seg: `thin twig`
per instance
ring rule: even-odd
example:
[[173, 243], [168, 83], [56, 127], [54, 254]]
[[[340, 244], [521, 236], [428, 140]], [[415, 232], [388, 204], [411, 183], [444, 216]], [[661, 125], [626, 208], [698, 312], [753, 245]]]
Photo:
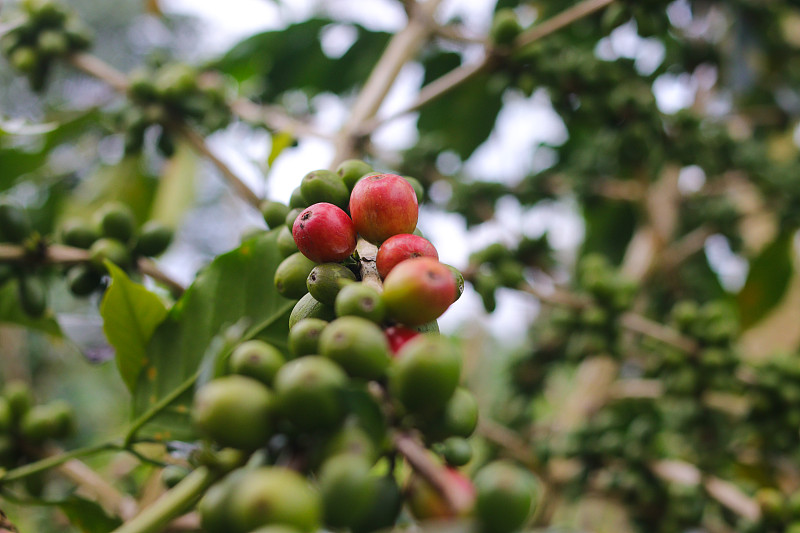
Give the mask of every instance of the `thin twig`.
[[328, 140], [332, 137], [321, 132], [310, 124], [296, 119], [286, 113], [281, 109], [276, 106], [258, 104], [249, 100], [240, 98], [231, 103], [231, 110], [241, 118], [249, 122], [261, 123], [271, 129], [281, 131], [285, 131], [294, 135], [315, 137]]
[[88, 74], [105, 82], [119, 92], [125, 93], [128, 89], [129, 83], [126, 75], [95, 56], [85, 53], [77, 53], [69, 56], [67, 59], [70, 64]]
[[614, 0], [584, 0], [584, 1], [574, 5], [555, 16], [536, 25], [521, 34], [514, 43], [516, 49], [522, 48], [571, 24], [611, 4]]
[[185, 287], [179, 282], [160, 270], [154, 261], [148, 258], [143, 257], [138, 259], [137, 264], [139, 272], [152, 278], [157, 281], [162, 283], [168, 287], [172, 295], [176, 298], [180, 298], [185, 291]]
[[380, 276], [377, 270], [376, 261], [377, 252], [378, 248], [362, 238], [360, 238], [357, 245], [357, 250], [359, 255], [361, 280], [364, 284], [372, 287], [381, 293], [383, 288]]
[[620, 324], [625, 328], [631, 331], [644, 335], [672, 346], [691, 354], [695, 354], [699, 348], [697, 342], [692, 339], [681, 334], [673, 329], [658, 323], [636, 313], [630, 312], [623, 314], [620, 318]]

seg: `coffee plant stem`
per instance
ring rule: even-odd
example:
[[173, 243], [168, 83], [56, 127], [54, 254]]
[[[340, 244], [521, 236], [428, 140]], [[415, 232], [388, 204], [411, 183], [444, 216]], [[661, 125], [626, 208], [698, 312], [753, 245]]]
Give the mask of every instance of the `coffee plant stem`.
[[365, 284], [375, 288], [378, 292], [382, 292], [382, 282], [376, 266], [377, 247], [363, 239], [358, 239], [357, 250], [359, 255], [362, 281]]
[[86, 73], [107, 83], [118, 92], [125, 92], [128, 88], [128, 79], [124, 74], [95, 56], [87, 53], [78, 53], [70, 55], [67, 61], [76, 68]]
[[5, 482], [10, 482], [28, 477], [61, 465], [73, 459], [80, 457], [93, 455], [99, 452], [118, 449], [118, 445], [113, 441], [103, 443], [73, 450], [46, 457], [42, 459], [19, 467], [8, 471], [0, 475], [0, 483]]
[[142, 257], [138, 259], [137, 264], [138, 269], [141, 273], [150, 277], [162, 283], [167, 286], [174, 297], [179, 298], [185, 290], [185, 287], [180, 283], [172, 278], [167, 274], [160, 270], [154, 261], [147, 258]]
[[0, 510], [0, 533], [18, 533], [18, 530], [12, 522], [8, 518], [2, 510]]
[[553, 17], [533, 26], [532, 28], [522, 33], [517, 39], [515, 43], [515, 48], [519, 49], [555, 32], [607, 6], [616, 0], [584, 0]]
[[150, 506], [146, 508], [127, 523], [116, 529], [113, 533], [155, 533], [163, 530], [165, 525], [188, 510], [218, 478], [220, 474], [206, 467], [199, 467], [193, 471], [173, 488], [165, 493]]
[[241, 118], [246, 121], [253, 123], [261, 123], [273, 130], [287, 132], [293, 135], [319, 138], [327, 140], [332, 140], [330, 136], [318, 130], [310, 124], [296, 119], [285, 112], [277, 106], [271, 105], [261, 105], [244, 98], [240, 98], [232, 102], [230, 106], [232, 111]]

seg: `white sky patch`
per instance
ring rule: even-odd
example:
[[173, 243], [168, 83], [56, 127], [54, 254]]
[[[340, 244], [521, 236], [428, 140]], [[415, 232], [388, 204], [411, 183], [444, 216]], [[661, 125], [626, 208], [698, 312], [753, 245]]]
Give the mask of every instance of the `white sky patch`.
[[[424, 75], [424, 68], [418, 63], [408, 63], [402, 69], [378, 112], [378, 117], [388, 117], [409, 107], [417, 99]], [[418, 113], [411, 113], [386, 123], [375, 130], [372, 139], [376, 146], [382, 150], [391, 151], [397, 151], [407, 149], [413, 146], [418, 141], [418, 131], [416, 125]]]
[[402, 29], [406, 23], [407, 18], [400, 2], [388, 0], [338, 0], [323, 3], [325, 10], [331, 17], [344, 22], [353, 22], [373, 31], [396, 32]]
[[723, 287], [730, 292], [738, 292], [743, 286], [746, 280], [749, 269], [749, 264], [744, 258], [732, 252], [727, 239], [723, 235], [716, 234], [709, 237], [705, 243], [705, 251], [710, 267], [716, 272]]
[[333, 59], [337, 59], [344, 55], [351, 47], [357, 39], [358, 35], [358, 31], [354, 26], [345, 24], [334, 24], [324, 27], [320, 36], [320, 41], [321, 47], [326, 56]]
[[703, 169], [695, 164], [681, 168], [678, 180], [678, 189], [684, 194], [691, 194], [700, 191], [706, 182], [706, 175]]
[[334, 154], [331, 144], [323, 140], [315, 138], [308, 138], [299, 141], [298, 147], [286, 149], [275, 162], [270, 172], [267, 184], [268, 198], [287, 203], [293, 190], [297, 187], [305, 174], [313, 170], [327, 168]]
[[669, 74], [664, 74], [658, 77], [654, 82], [652, 87], [658, 108], [665, 114], [673, 114], [682, 109], [690, 107], [694, 102], [697, 89], [696, 84], [692, 83], [692, 77], [688, 74], [684, 73], [679, 75]]
[[611, 32], [609, 36], [600, 40], [594, 50], [598, 58], [608, 61], [613, 61], [621, 57], [633, 59], [638, 72], [644, 75], [649, 75], [663, 62], [666, 52], [664, 45], [657, 38], [642, 38], [637, 34], [635, 22], [630, 22], [620, 26]]
[[528, 173], [533, 163], [536, 148], [540, 143], [561, 144], [567, 139], [567, 132], [562, 120], [553, 109], [545, 91], [539, 89], [529, 98], [522, 98], [519, 93], [506, 93], [503, 107], [499, 113], [495, 127], [488, 140], [481, 145], [470, 158], [466, 165], [466, 173], [479, 179], [514, 184], [519, 183]]

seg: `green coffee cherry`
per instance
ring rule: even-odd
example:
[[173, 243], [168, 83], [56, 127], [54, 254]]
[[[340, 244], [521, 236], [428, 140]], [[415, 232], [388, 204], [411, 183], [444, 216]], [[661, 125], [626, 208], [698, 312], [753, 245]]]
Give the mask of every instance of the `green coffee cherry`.
[[408, 176], [403, 176], [403, 178], [411, 184], [414, 189], [417, 198], [418, 204], [422, 204], [424, 200], [424, 188], [420, 181], [415, 178]]
[[373, 168], [368, 164], [360, 160], [351, 159], [342, 162], [336, 169], [336, 173], [342, 180], [350, 192], [358, 181], [366, 174], [373, 171]]
[[67, 284], [71, 292], [76, 296], [82, 297], [87, 296], [100, 287], [102, 277], [96, 269], [85, 265], [75, 265], [68, 270], [67, 275]]
[[242, 469], [234, 471], [222, 480], [209, 488], [198, 503], [198, 511], [200, 515], [203, 531], [210, 533], [231, 533], [231, 503], [234, 489], [247, 472]]
[[0, 467], [7, 468], [12, 468], [18, 458], [18, 452], [14, 437], [8, 434], [0, 434]]
[[275, 287], [282, 296], [292, 299], [298, 299], [303, 297], [307, 292], [307, 287], [306, 282], [309, 275], [316, 264], [301, 253], [297, 252], [284, 259], [278, 266], [275, 272], [274, 279]]
[[27, 212], [22, 208], [16, 205], [5, 202], [0, 202], [0, 240], [4, 240], [16, 243], [22, 243], [30, 234], [32, 230], [29, 218]]
[[0, 263], [0, 288], [6, 283], [16, 276], [17, 272], [15, 268], [11, 264], [5, 263]]
[[382, 322], [386, 316], [386, 307], [380, 293], [373, 288], [362, 283], [353, 283], [342, 288], [336, 297], [334, 304], [334, 308], [337, 316], [354, 316], [363, 318], [376, 323]]
[[336, 316], [333, 308], [318, 301], [310, 294], [305, 294], [298, 302], [291, 311], [289, 321], [289, 326], [290, 330], [301, 320], [307, 318], [318, 318], [327, 321], [335, 320]]
[[301, 182], [300, 188], [302, 196], [309, 205], [324, 202], [330, 203], [336, 205], [342, 209], [346, 209], [349, 201], [350, 191], [341, 178], [336, 173], [326, 170], [315, 170], [305, 175]]
[[291, 229], [283, 225], [279, 230], [276, 239], [277, 249], [281, 256], [285, 258], [299, 251], [292, 235]]
[[230, 508], [231, 524], [236, 531], [249, 532], [260, 527], [270, 525], [283, 525], [295, 528], [300, 531], [309, 533], [319, 530], [322, 505], [318, 494], [300, 474], [289, 469], [277, 467], [263, 467], [245, 472], [234, 487], [230, 499]]
[[69, 51], [69, 43], [66, 35], [64, 32], [57, 30], [45, 30], [40, 33], [37, 40], [37, 49], [42, 55], [52, 57], [61, 56], [65, 54]]
[[20, 381], [13, 381], [6, 384], [3, 391], [3, 395], [7, 401], [11, 412], [12, 420], [16, 422], [22, 419], [34, 403], [33, 395], [29, 385]]
[[91, 245], [89, 251], [91, 264], [99, 270], [104, 271], [106, 270], [104, 262], [106, 259], [123, 269], [130, 265], [131, 261], [130, 251], [124, 243], [116, 239], [110, 238], [101, 238]]
[[284, 418], [300, 431], [326, 430], [334, 428], [341, 423], [345, 414], [343, 392], [348, 382], [347, 375], [339, 366], [329, 359], [313, 355], [298, 358], [287, 363], [278, 371], [274, 383], [279, 408]]
[[298, 209], [302, 210], [311, 204], [304, 198], [301, 187], [299, 186], [294, 189], [290, 197], [289, 204], [290, 209]]
[[12, 67], [23, 73], [30, 73], [35, 71], [40, 63], [40, 58], [33, 47], [29, 46], [21, 46], [16, 48], [9, 58], [9, 61]]
[[501, 46], [507, 46], [512, 44], [522, 30], [520, 23], [516, 14], [511, 8], [505, 8], [496, 11], [489, 33], [490, 40], [495, 44]]
[[322, 333], [320, 339], [320, 350], [321, 354], [333, 360], [345, 370], [350, 376], [368, 379], [379, 379], [385, 374], [390, 362], [388, 342], [382, 330], [374, 323], [363, 318], [352, 316], [347, 316], [335, 320], [328, 325]]
[[152, 220], [144, 224], [140, 230], [140, 234], [135, 249], [135, 253], [146, 256], [151, 257], [157, 256], [161, 254], [168, 248], [172, 241], [173, 237], [173, 230], [158, 221]]
[[456, 281], [456, 293], [455, 302], [460, 298], [464, 291], [465, 281], [463, 275], [460, 270], [450, 265], [446, 265], [451, 271]]
[[324, 448], [323, 453], [325, 460], [341, 454], [351, 454], [356, 455], [367, 460], [371, 467], [378, 458], [378, 452], [373, 441], [370, 437], [363, 429], [356, 425], [348, 424], [339, 430], [329, 438]]
[[216, 379], [207, 383], [196, 392], [191, 416], [199, 430], [205, 435], [221, 445], [246, 450], [252, 450], [265, 445], [273, 430], [274, 397], [272, 393], [261, 383], [249, 377], [234, 375]]
[[305, 208], [292, 208], [287, 214], [285, 221], [285, 225], [289, 230], [291, 232], [294, 222], [296, 219]]
[[95, 227], [80, 220], [73, 219], [63, 223], [61, 231], [61, 239], [64, 244], [83, 249], [89, 249], [94, 242], [101, 237]]
[[407, 342], [398, 353], [389, 377], [389, 389], [407, 410], [414, 412], [435, 412], [444, 408], [456, 390], [459, 380], [461, 364], [460, 352], [451, 341], [441, 336], [429, 333], [420, 335]]
[[103, 206], [96, 216], [99, 222], [98, 225], [102, 236], [118, 240], [123, 243], [127, 243], [133, 235], [136, 227], [135, 219], [132, 210], [126, 205], [119, 202], [112, 202]]
[[232, 373], [247, 376], [257, 380], [266, 385], [271, 385], [277, 372], [285, 361], [283, 354], [275, 347], [261, 340], [253, 340], [242, 343], [232, 353], [229, 360], [229, 367]]
[[320, 470], [318, 479], [321, 498], [322, 498], [324, 523], [331, 528], [342, 528], [351, 526], [357, 523], [365, 517], [373, 499], [376, 486], [377, 478], [370, 475], [371, 464], [362, 456], [351, 454], [340, 454], [325, 461]]
[[442, 444], [442, 456], [448, 465], [454, 467], [460, 467], [466, 465], [472, 458], [473, 452], [472, 447], [469, 441], [461, 437], [448, 437]]
[[324, 304], [333, 306], [337, 296], [344, 285], [348, 283], [356, 280], [355, 274], [347, 267], [338, 263], [323, 263], [315, 266], [311, 271], [307, 279], [307, 291], [316, 299]]
[[288, 206], [280, 202], [275, 201], [265, 200], [260, 204], [260, 210], [268, 228], [273, 229], [281, 226], [285, 221], [290, 209]]
[[538, 490], [537, 480], [528, 472], [506, 461], [496, 461], [482, 468], [476, 476], [474, 482], [477, 493], [475, 512], [483, 531], [494, 533], [509, 533], [516, 530], [525, 524], [533, 509]]
[[296, 323], [289, 332], [288, 339], [288, 343], [289, 349], [294, 356], [313, 355], [320, 353], [319, 346], [320, 337], [328, 322], [324, 320], [316, 318], [305, 318]]
[[391, 528], [397, 520], [402, 508], [403, 498], [399, 487], [393, 475], [386, 475], [377, 479], [373, 492], [372, 503], [363, 518], [351, 527], [353, 533], [369, 533]]
[[22, 275], [18, 281], [18, 296], [20, 305], [23, 311], [29, 316], [33, 318], [37, 318], [43, 316], [47, 308], [47, 290], [44, 282], [40, 277], [28, 275]]
[[24, 440], [32, 444], [40, 444], [48, 439], [53, 438], [58, 429], [58, 422], [54, 416], [48, 405], [37, 405], [28, 410], [22, 418], [20, 425], [20, 433]]
[[14, 419], [10, 405], [8, 401], [5, 397], [0, 397], [0, 434], [6, 433], [11, 429]]

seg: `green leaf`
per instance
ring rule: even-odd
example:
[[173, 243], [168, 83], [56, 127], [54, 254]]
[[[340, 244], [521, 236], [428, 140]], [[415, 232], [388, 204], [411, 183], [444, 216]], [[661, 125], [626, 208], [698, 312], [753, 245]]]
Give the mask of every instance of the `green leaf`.
[[291, 146], [295, 141], [295, 137], [287, 132], [280, 132], [272, 135], [272, 144], [270, 153], [268, 157], [268, 165], [271, 167], [275, 161], [285, 149]]
[[794, 231], [782, 231], [772, 243], [764, 248], [759, 255], [751, 261], [747, 279], [745, 284], [736, 297], [742, 328], [747, 328], [765, 317], [781, 300], [789, 285], [793, 270], [791, 253]]
[[169, 160], [161, 177], [153, 202], [150, 219], [158, 221], [173, 229], [177, 227], [182, 219], [185, 212], [192, 206], [195, 195], [195, 178], [197, 174], [198, 156], [185, 142], [179, 142], [174, 156]]
[[113, 264], [107, 261], [106, 266], [111, 276], [111, 284], [101, 303], [100, 312], [104, 322], [103, 329], [109, 342], [116, 350], [115, 358], [121, 376], [126, 386], [132, 392], [136, 384], [138, 377], [146, 363], [146, 347], [155, 329], [166, 318], [167, 310], [160, 298], [140, 285], [131, 281], [123, 271]]
[[581, 252], [583, 256], [592, 253], [600, 253], [609, 259], [612, 264], [619, 265], [622, 261], [636, 226], [636, 208], [629, 203], [604, 201], [600, 202], [587, 201], [584, 207], [585, 229], [586, 234]]
[[[454, 150], [465, 161], [490, 135], [502, 105], [502, 91], [492, 89], [488, 74], [481, 74], [452, 90], [446, 95], [424, 106], [420, 111], [418, 126], [421, 134], [427, 137], [437, 139], [442, 143], [441, 148]], [[448, 52], [429, 57], [423, 62], [425, 69], [424, 85], [429, 83], [461, 65], [461, 58], [459, 54]]]
[[272, 100], [278, 95], [288, 90], [301, 89], [313, 94], [322, 92], [345, 93], [364, 82], [388, 42], [389, 33], [372, 32], [358, 25], [351, 25], [357, 32], [356, 42], [340, 58], [331, 58], [325, 55], [320, 44], [320, 32], [335, 21], [328, 19], [311, 19], [280, 30], [264, 32], [251, 36], [235, 46], [213, 66], [243, 82], [257, 83], [263, 99]]
[[26, 327], [26, 328], [40, 331], [55, 337], [63, 337], [62, 332], [58, 324], [52, 314], [52, 310], [48, 309], [43, 317], [39, 318], [31, 318], [21, 309], [17, 293], [17, 282], [14, 280], [8, 282], [0, 288], [0, 323], [11, 323]]
[[[166, 319], [157, 329], [147, 349], [148, 366], [140, 375], [133, 396], [133, 417], [140, 417], [148, 412], [160, 401], [196, 375], [214, 337], [244, 318], [250, 323], [244, 338], [256, 337], [266, 340], [283, 351], [287, 351], [288, 317], [295, 302], [281, 297], [274, 287], [273, 279], [275, 270], [282, 259], [276, 247], [277, 230], [260, 234], [244, 242], [239, 248], [218, 257], [200, 273], [192, 285], [170, 311]], [[190, 439], [194, 437], [189, 417], [189, 406], [193, 397], [190, 389], [151, 421], [143, 430], [150, 436], [159, 439]]]
[[71, 496], [68, 500], [58, 503], [58, 506], [67, 517], [71, 524], [84, 533], [107, 533], [113, 531], [123, 524], [119, 518], [111, 517], [97, 503], [75, 496]]

